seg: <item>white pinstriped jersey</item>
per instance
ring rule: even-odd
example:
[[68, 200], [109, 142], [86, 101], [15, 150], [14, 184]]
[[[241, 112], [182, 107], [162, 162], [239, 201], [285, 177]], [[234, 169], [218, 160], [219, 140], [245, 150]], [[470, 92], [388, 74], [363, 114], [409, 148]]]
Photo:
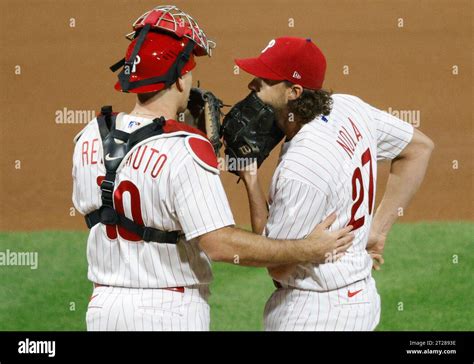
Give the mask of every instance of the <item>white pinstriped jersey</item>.
[[[146, 243], [122, 228], [97, 224], [91, 229], [87, 243], [88, 277], [93, 282], [105, 285], [135, 288], [159, 288], [205, 284], [213, 280], [208, 257], [199, 247], [195, 238], [205, 233], [234, 224], [233, 216], [217, 171], [210, 171], [198, 163], [186, 145], [186, 137], [180, 136], [183, 132], [161, 134], [136, 145], [125, 157], [117, 170], [114, 198], [115, 209], [124, 213], [128, 217], [147, 226], [166, 231], [181, 230], [184, 234], [176, 245], [152, 242]], [[81, 214], [87, 214], [101, 206], [100, 177], [105, 175], [102, 144], [95, 118], [84, 130], [76, 142], [73, 159], [73, 201], [76, 208]], [[116, 123], [118, 129], [129, 133], [151, 122], [150, 119], [133, 117], [122, 113], [118, 115]]]
[[330, 230], [341, 228], [350, 224], [354, 226], [355, 239], [352, 246], [342, 259], [334, 263], [298, 265], [288, 279], [280, 281], [283, 287], [291, 287], [319, 291], [326, 291], [343, 287], [371, 276], [372, 261], [366, 250], [367, 243], [373, 214], [377, 172], [377, 160], [394, 159], [411, 140], [413, 133], [413, 126], [387, 113], [372, 107], [355, 96], [340, 94], [334, 94], [332, 111], [328, 117], [319, 117], [302, 127], [294, 137], [283, 145], [278, 166], [273, 177], [270, 192], [270, 211], [265, 233], [268, 237], [278, 239], [300, 239], [308, 235], [314, 227], [331, 213], [336, 212], [337, 218]]

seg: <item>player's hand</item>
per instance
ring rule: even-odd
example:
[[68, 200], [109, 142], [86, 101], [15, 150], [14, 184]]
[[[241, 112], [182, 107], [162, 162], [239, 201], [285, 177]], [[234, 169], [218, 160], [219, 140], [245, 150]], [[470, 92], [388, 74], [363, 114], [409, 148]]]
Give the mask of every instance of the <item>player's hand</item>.
[[373, 269], [378, 271], [384, 262], [383, 253], [386, 239], [386, 235], [379, 232], [377, 230], [374, 226], [372, 226], [367, 245], [366, 249], [372, 259], [373, 263]]
[[342, 257], [352, 244], [354, 238], [354, 234], [351, 231], [353, 227], [349, 226], [335, 231], [328, 231], [329, 227], [333, 224], [336, 219], [336, 214], [334, 213], [327, 217], [324, 221], [319, 224], [307, 238], [309, 253], [311, 257], [310, 262], [319, 264], [335, 262]]

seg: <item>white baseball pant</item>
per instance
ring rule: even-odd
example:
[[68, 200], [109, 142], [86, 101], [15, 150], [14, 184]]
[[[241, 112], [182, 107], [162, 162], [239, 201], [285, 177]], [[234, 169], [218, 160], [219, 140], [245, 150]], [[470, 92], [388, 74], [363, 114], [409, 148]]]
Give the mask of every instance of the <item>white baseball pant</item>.
[[371, 277], [367, 279], [333, 291], [321, 292], [288, 288], [280, 288], [275, 291], [266, 303], [264, 314], [264, 325], [266, 331], [373, 331], [379, 323], [381, 306], [374, 279]]
[[185, 287], [184, 293], [162, 289], [142, 289], [101, 286], [94, 288], [86, 315], [87, 331], [208, 331], [210, 323], [210, 311], [208, 302], [209, 288], [205, 286]]

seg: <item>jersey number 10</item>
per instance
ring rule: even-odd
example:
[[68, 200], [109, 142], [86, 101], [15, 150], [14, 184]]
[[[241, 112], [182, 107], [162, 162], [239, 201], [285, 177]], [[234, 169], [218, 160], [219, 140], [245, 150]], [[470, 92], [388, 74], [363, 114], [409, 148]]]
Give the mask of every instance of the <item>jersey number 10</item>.
[[[365, 214], [361, 217], [357, 218], [355, 216], [365, 197], [361, 168], [357, 167], [353, 172], [352, 181], [352, 198], [354, 202], [351, 209], [351, 218], [348, 224], [353, 226], [353, 231], [359, 228], [364, 225], [365, 219]], [[362, 168], [368, 163], [370, 172], [369, 176], [368, 203], [368, 208], [369, 216], [372, 212], [374, 199], [374, 184], [372, 162], [372, 158], [371, 153], [369, 148], [362, 154], [361, 158]]]
[[[127, 192], [130, 196], [132, 220], [139, 225], [143, 225], [143, 221], [140, 204], [140, 193], [137, 187], [130, 181], [124, 180], [118, 185], [114, 193], [114, 205], [117, 212], [125, 216], [123, 196]], [[106, 225], [107, 237], [112, 240], [117, 239], [117, 233], [124, 239], [131, 241], [138, 242], [142, 240], [141, 237], [127, 230], [123, 226], [110, 225]], [[96, 183], [100, 186], [105, 176], [99, 176]]]

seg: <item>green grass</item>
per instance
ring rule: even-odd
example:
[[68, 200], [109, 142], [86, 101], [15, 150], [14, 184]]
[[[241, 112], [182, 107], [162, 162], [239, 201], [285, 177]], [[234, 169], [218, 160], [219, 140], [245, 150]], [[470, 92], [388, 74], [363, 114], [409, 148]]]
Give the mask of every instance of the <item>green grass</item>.
[[[385, 257], [386, 262], [381, 271], [374, 274], [382, 300], [382, 316], [378, 330], [474, 330], [474, 286], [473, 282], [474, 264], [474, 223], [419, 223], [396, 225], [388, 238]], [[38, 269], [33, 270], [26, 266], [0, 266], [2, 282], [0, 286], [0, 330], [85, 330], [85, 313], [92, 286], [86, 277], [87, 271], [85, 251], [86, 232], [37, 232], [32, 233], [0, 233], [0, 250], [38, 252], [39, 260]], [[227, 264], [217, 263], [213, 266], [215, 279], [212, 286], [211, 307], [211, 330], [261, 330], [263, 306], [273, 290], [273, 286], [264, 269], [239, 267]], [[458, 264], [453, 263], [454, 255], [458, 256]]]

